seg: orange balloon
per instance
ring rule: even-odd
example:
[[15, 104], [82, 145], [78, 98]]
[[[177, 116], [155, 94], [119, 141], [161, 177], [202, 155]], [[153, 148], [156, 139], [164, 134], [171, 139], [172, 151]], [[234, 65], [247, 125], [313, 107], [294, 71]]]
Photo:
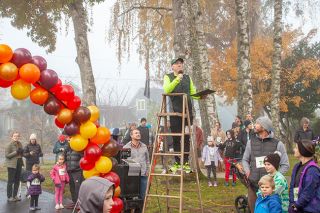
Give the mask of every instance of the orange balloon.
[[18, 69], [15, 64], [14, 64], [10, 62], [6, 62], [8, 63], [4, 63], [0, 65], [0, 78], [7, 81], [12, 81], [16, 79], [18, 75]]
[[44, 89], [40, 87], [36, 87], [38, 88], [33, 89], [30, 94], [30, 98], [33, 103], [40, 105], [44, 104], [47, 100], [48, 99], [48, 95], [49, 95], [47, 91]]
[[24, 64], [19, 70], [19, 72], [20, 78], [29, 83], [34, 83], [39, 80], [40, 76], [40, 70], [36, 65], [29, 63], [28, 64]]
[[98, 129], [97, 127], [97, 132], [95, 136], [89, 140], [92, 142], [98, 144], [103, 144], [107, 143], [110, 139], [111, 138], [111, 134], [109, 129], [105, 127], [99, 127]]
[[61, 110], [60, 111], [57, 115], [57, 119], [60, 123], [65, 124], [66, 124], [72, 121], [72, 111], [69, 109], [65, 108]]
[[13, 55], [13, 51], [12, 50], [8, 45], [4, 44], [0, 44], [0, 63], [5, 63], [10, 61]]
[[119, 197], [121, 193], [121, 189], [119, 185], [118, 187], [115, 188], [114, 193], [114, 197]]

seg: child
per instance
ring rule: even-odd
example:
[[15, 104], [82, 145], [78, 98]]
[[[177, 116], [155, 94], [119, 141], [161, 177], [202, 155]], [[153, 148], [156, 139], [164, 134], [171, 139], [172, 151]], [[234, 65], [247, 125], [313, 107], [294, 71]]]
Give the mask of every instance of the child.
[[41, 184], [45, 180], [44, 176], [39, 173], [40, 167], [38, 164], [34, 164], [32, 167], [32, 174], [29, 175], [27, 180], [30, 184], [30, 186], [28, 188], [28, 193], [31, 197], [30, 202], [30, 210], [32, 211], [41, 209], [42, 208], [38, 207], [38, 199], [40, 194], [42, 193]]
[[212, 136], [208, 136], [207, 140], [208, 144], [203, 147], [202, 156], [202, 161], [203, 161], [205, 166], [207, 169], [208, 183], [209, 187], [212, 186], [212, 183], [210, 179], [211, 171], [212, 171], [214, 179], [214, 184], [215, 188], [217, 186], [216, 171], [216, 167], [218, 166], [218, 162], [221, 161], [222, 163], [222, 159], [219, 153], [218, 147], [217, 147], [215, 141], [214, 143], [213, 138]]
[[295, 165], [292, 172], [290, 187], [289, 196], [289, 200], [290, 204], [289, 211], [290, 213], [299, 212], [320, 213], [320, 168], [316, 163], [314, 159], [315, 149], [315, 143], [309, 140], [302, 140], [297, 142], [294, 151], [294, 156], [299, 159], [300, 162]]
[[58, 156], [58, 161], [51, 171], [50, 170], [50, 175], [55, 185], [55, 200], [56, 204], [55, 209], [63, 209], [64, 207], [62, 203], [64, 190], [66, 184], [69, 183], [69, 177], [66, 169], [65, 158], [62, 154]]
[[254, 212], [259, 213], [281, 213], [282, 211], [281, 202], [280, 198], [278, 194], [272, 194], [274, 189], [275, 189], [275, 183], [273, 178], [269, 175], [262, 176], [258, 183], [260, 191], [259, 193], [258, 191], [258, 196], [255, 204], [255, 208]]
[[[229, 178], [231, 165], [230, 161], [236, 162], [235, 157], [235, 156], [237, 152], [240, 148], [240, 143], [236, 142], [234, 135], [234, 131], [232, 130], [228, 130], [226, 133], [227, 139], [224, 143], [220, 144], [219, 148], [221, 149], [225, 149], [224, 153], [225, 157], [224, 159], [225, 167], [225, 186], [229, 186]], [[236, 175], [234, 171], [233, 174], [233, 181], [232, 186], [235, 186], [236, 184]]]
[[283, 213], [287, 213], [288, 211], [289, 203], [289, 199], [288, 184], [286, 178], [278, 171], [280, 163], [280, 159], [281, 153], [276, 151], [275, 153], [270, 154], [264, 158], [264, 162], [265, 168], [268, 174], [269, 175], [274, 178], [275, 186], [275, 193], [279, 195], [281, 202], [282, 207], [282, 211]]

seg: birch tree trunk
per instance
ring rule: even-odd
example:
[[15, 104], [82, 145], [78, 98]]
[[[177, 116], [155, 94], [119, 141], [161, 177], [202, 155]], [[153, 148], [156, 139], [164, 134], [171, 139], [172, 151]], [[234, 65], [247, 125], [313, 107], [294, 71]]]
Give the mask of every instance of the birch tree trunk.
[[[182, 56], [186, 59], [185, 64], [185, 70], [191, 77], [198, 91], [212, 87], [211, 74], [209, 67], [209, 63], [207, 50], [202, 21], [202, 13], [201, 13], [198, 0], [194, 1], [190, 0], [172, 0], [173, 7], [174, 31], [174, 51], [176, 56]], [[211, 127], [216, 119], [216, 108], [214, 95], [209, 95], [205, 101], [201, 100], [199, 104], [202, 126], [205, 138], [210, 132]]]
[[83, 5], [83, 0], [78, 0], [68, 4], [68, 8], [73, 21], [74, 30], [75, 34], [75, 41], [77, 52], [77, 56], [76, 61], [79, 67], [80, 71], [81, 80], [83, 96], [82, 100], [83, 105], [87, 106], [96, 104], [96, 90], [92, 67], [91, 64], [89, 48], [87, 35], [88, 29], [87, 23], [88, 23], [87, 17], [87, 13]]
[[272, 73], [271, 77], [272, 81], [271, 88], [272, 97], [271, 104], [271, 117], [275, 131], [275, 135], [279, 137], [280, 137], [280, 129], [279, 124], [280, 112], [279, 108], [280, 96], [280, 82], [281, 62], [282, 40], [282, 0], [275, 0], [274, 3], [274, 28], [273, 49], [274, 47], [273, 56]]
[[248, 4], [247, 0], [235, 0], [236, 8], [236, 12], [238, 24], [238, 57], [237, 61], [238, 75], [238, 96], [237, 100], [238, 104], [238, 115], [244, 118], [246, 114], [252, 114], [253, 104], [253, 95], [251, 79], [251, 69], [250, 56], [249, 33], [248, 8]]

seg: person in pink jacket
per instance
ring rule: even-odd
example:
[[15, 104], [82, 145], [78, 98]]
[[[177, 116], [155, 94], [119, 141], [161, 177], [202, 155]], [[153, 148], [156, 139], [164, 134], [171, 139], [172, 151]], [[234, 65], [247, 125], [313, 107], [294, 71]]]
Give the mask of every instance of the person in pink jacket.
[[69, 178], [66, 167], [64, 155], [59, 155], [58, 158], [58, 162], [55, 164], [50, 172], [50, 176], [52, 179], [55, 185], [55, 200], [56, 204], [55, 209], [63, 209], [64, 207], [62, 203], [63, 200], [63, 196], [65, 185], [69, 183]]

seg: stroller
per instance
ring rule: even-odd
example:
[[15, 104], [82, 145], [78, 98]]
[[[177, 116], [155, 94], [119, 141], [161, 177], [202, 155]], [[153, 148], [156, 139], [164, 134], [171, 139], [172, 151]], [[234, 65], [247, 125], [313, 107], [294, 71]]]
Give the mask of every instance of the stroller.
[[[28, 171], [24, 169], [23, 168], [20, 176], [20, 182], [19, 186], [18, 197], [22, 198], [21, 197], [22, 185], [22, 183], [26, 183], [26, 188], [27, 190], [25, 191], [28, 191], [29, 185], [30, 184], [27, 180], [29, 175], [33, 173], [30, 171]], [[28, 194], [25, 195], [28, 197]]]
[[[231, 169], [236, 175], [240, 182], [248, 188], [248, 187], [250, 183], [243, 169], [242, 165], [240, 161], [242, 159], [234, 159], [237, 161], [229, 161], [231, 165]], [[234, 203], [237, 213], [250, 213], [250, 209], [249, 208], [247, 195], [241, 195], [237, 196]]]

